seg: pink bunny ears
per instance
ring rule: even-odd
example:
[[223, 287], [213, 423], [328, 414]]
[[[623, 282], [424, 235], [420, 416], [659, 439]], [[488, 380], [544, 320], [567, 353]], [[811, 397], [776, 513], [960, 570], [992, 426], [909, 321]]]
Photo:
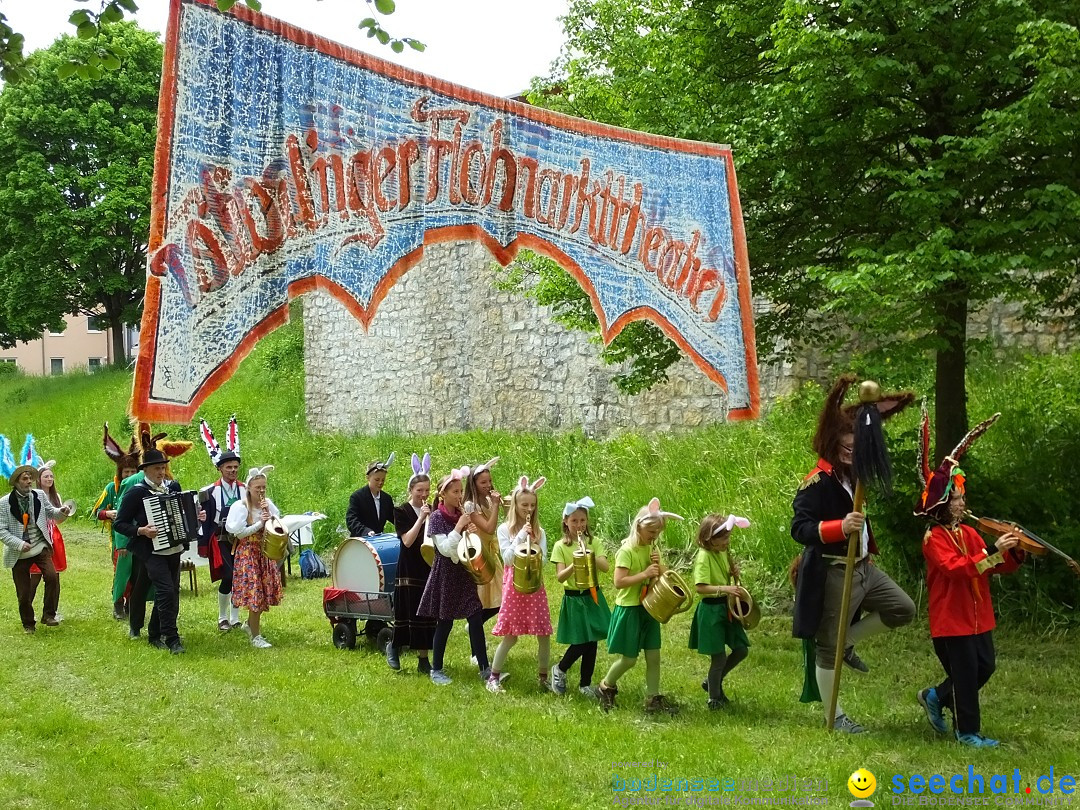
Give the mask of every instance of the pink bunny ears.
[[414, 477], [421, 475], [428, 475], [430, 471], [430, 466], [431, 460], [430, 453], [425, 452], [422, 460], [414, 453], [412, 454], [411, 463]]
[[455, 481], [462, 481], [468, 477], [470, 473], [470, 469], [467, 465], [463, 467], [451, 470], [439, 483], [438, 491], [441, 492], [448, 486]]
[[521, 492], [530, 492], [534, 494], [546, 483], [546, 478], [542, 476], [536, 479], [530, 484], [527, 476], [522, 476], [519, 480], [517, 489]]
[[645, 508], [647, 513], [634, 521], [635, 523], [646, 520], [664, 520], [668, 519], [683, 520], [683, 517], [674, 513], [662, 511], [660, 507], [660, 503], [658, 498], [654, 497]]
[[729, 514], [726, 520], [716, 526], [713, 530], [710, 536], [714, 537], [724, 532], [730, 532], [734, 527], [743, 528], [748, 528], [751, 524], [747, 518]]

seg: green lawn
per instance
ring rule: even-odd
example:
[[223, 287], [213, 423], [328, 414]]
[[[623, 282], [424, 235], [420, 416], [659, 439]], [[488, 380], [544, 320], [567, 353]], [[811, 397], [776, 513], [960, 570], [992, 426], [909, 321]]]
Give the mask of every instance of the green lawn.
[[[107, 587], [111, 576], [104, 535], [76, 526], [67, 531], [70, 567], [62, 577], [62, 627], [22, 634], [11, 584], [0, 587], [0, 665], [6, 687], [0, 711], [0, 807], [196, 808], [601, 807], [634, 794], [612, 792], [613, 778], [648, 778], [656, 771], [612, 766], [615, 762], [663, 760], [662, 778], [708, 780], [797, 777], [827, 780], [829, 805], [847, 805], [846, 777], [860, 766], [878, 777], [877, 806], [893, 804], [889, 788], [892, 775], [976, 773], [1022, 773], [1025, 786], [1054, 766], [1056, 776], [1080, 773], [1080, 730], [1072, 709], [1080, 693], [1080, 658], [1075, 631], [1048, 638], [1005, 628], [997, 634], [998, 668], [983, 697], [984, 732], [1006, 742], [999, 750], [975, 752], [934, 737], [914, 700], [915, 691], [940, 677], [923, 618], [915, 626], [862, 645], [870, 676], [845, 675], [842, 695], [846, 710], [873, 730], [862, 737], [829, 736], [820, 726], [820, 709], [799, 704], [800, 660], [787, 617], [767, 617], [752, 635], [751, 657], [728, 679], [732, 710], [709, 714], [700, 685], [707, 659], [685, 649], [691, 614], [678, 615], [665, 630], [662, 687], [684, 706], [677, 719], [647, 720], [641, 711], [644, 664], [620, 682], [619, 709], [606, 716], [579, 695], [558, 698], [535, 687], [535, 644], [526, 639], [512, 652], [507, 695], [486, 694], [469, 664], [465, 627], [455, 628], [446, 659], [454, 684], [440, 690], [415, 672], [415, 657], [403, 657], [403, 673], [392, 674], [381, 655], [364, 645], [352, 651], [335, 649], [320, 602], [325, 581], [289, 580], [284, 604], [267, 615], [263, 630], [275, 648], [255, 651], [239, 631], [221, 635], [216, 629], [216, 600], [203, 568], [197, 598], [184, 587], [179, 624], [189, 652], [179, 658], [127, 639], [126, 626], [112, 620]], [[601, 652], [597, 679], [610, 659]]]

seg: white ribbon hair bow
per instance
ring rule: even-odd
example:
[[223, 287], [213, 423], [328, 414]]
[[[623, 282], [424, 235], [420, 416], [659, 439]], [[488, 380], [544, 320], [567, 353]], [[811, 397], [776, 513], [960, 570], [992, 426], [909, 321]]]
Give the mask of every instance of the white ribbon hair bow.
[[579, 509], [584, 509], [587, 511], [595, 506], [595, 505], [591, 498], [586, 495], [576, 502], [567, 502], [563, 511], [563, 517], [567, 517]]

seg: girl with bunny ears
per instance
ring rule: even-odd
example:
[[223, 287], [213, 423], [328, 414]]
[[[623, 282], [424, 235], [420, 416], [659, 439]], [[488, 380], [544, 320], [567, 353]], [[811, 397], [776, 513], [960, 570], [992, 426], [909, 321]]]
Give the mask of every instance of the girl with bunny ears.
[[[496, 532], [501, 504], [501, 495], [493, 486], [491, 470], [500, 459], [496, 456], [473, 469], [465, 484], [465, 511], [472, 515], [475, 532], [483, 541], [486, 551], [498, 551], [498, 543]], [[503, 565], [499, 553], [491, 556], [498, 561], [494, 575], [489, 583], [477, 586], [478, 594], [484, 609], [484, 623], [498, 614], [502, 603], [502, 585]]]
[[518, 593], [513, 584], [514, 558], [517, 547], [527, 541], [539, 544], [542, 562], [547, 559], [546, 536], [539, 524], [537, 493], [547, 480], [542, 476], [530, 484], [527, 477], [522, 476], [512, 493], [507, 518], [498, 528], [497, 535], [504, 566], [502, 606], [492, 634], [502, 639], [496, 651], [486, 686], [489, 692], [498, 693], [503, 691], [500, 675], [510, 650], [521, 635], [536, 635], [538, 642], [538, 674], [540, 686], [545, 689], [550, 688], [548, 677], [551, 625], [547, 594], [542, 582], [535, 592], [528, 594]]
[[443, 671], [443, 659], [448, 638], [455, 620], [467, 618], [472, 652], [476, 657], [483, 679], [489, 672], [483, 625], [483, 612], [474, 581], [460, 562], [457, 551], [460, 540], [473, 521], [473, 517], [463, 511], [463, 481], [468, 477], [470, 470], [467, 466], [452, 471], [439, 482], [436, 507], [427, 520], [427, 534], [433, 538], [437, 553], [418, 608], [418, 616], [436, 619], [436, 625], [432, 646], [432, 668], [430, 675], [432, 682], [440, 686], [449, 685], [453, 680]]
[[592, 591], [579, 589], [574, 580], [574, 554], [581, 542], [594, 554], [596, 569], [601, 572], [609, 571], [609, 562], [598, 539], [593, 538], [589, 530], [589, 510], [595, 506], [588, 496], [566, 504], [563, 511], [561, 541], [554, 544], [550, 560], [556, 565], [557, 579], [565, 585], [558, 623], [557, 642], [571, 645], [560, 662], [552, 668], [552, 688], [558, 694], [564, 694], [567, 686], [566, 674], [580, 657], [581, 661], [580, 693], [595, 699], [596, 691], [591, 687], [599, 640], [606, 639], [610, 618], [610, 612], [605, 598], [599, 586]]
[[646, 662], [646, 690], [645, 711], [650, 714], [660, 712], [677, 713], [678, 707], [659, 692], [661, 632], [659, 623], [641, 605], [644, 587], [664, 571], [654, 544], [665, 527], [667, 519], [683, 520], [678, 514], [661, 511], [658, 498], [653, 498], [648, 505], [639, 510], [631, 525], [630, 533], [624, 540], [616, 555], [613, 582], [617, 590], [616, 603], [609, 627], [607, 641], [608, 651], [619, 656], [599, 685], [598, 693], [603, 711], [609, 711], [615, 704], [617, 680], [636, 665], [639, 653], [644, 649]]
[[697, 593], [701, 598], [695, 611], [690, 631], [689, 648], [709, 656], [711, 660], [707, 678], [703, 685], [709, 695], [707, 705], [710, 710], [720, 709], [730, 703], [723, 690], [723, 681], [730, 671], [747, 657], [750, 644], [744, 627], [730, 615], [726, 595], [750, 597], [740, 585], [731, 582], [740, 572], [728, 553], [733, 528], [749, 528], [749, 519], [733, 515], [710, 514], [705, 517], [699, 527], [697, 538], [698, 549], [693, 568], [693, 579]]
[[432, 619], [418, 616], [417, 611], [432, 568], [422, 555], [422, 540], [428, 519], [432, 510], [428, 502], [431, 489], [430, 470], [430, 455], [426, 453], [422, 460], [414, 453], [412, 457], [412, 474], [407, 485], [407, 500], [394, 510], [394, 524], [400, 543], [396, 574], [394, 609], [395, 616], [393, 637], [386, 650], [387, 662], [391, 669], [398, 671], [401, 667], [399, 656], [401, 650], [408, 647], [418, 655], [418, 672], [429, 675], [432, 669], [426, 652], [432, 647], [435, 623]]
[[280, 517], [279, 509], [267, 498], [267, 474], [274, 469], [273, 465], [250, 468], [245, 483], [246, 495], [231, 506], [226, 521], [226, 531], [236, 539], [232, 591], [232, 602], [235, 607], [248, 609], [248, 621], [245, 627], [254, 647], [264, 649], [273, 646], [261, 634], [261, 615], [272, 607], [280, 604], [282, 596], [282, 584], [280, 571], [276, 562], [267, 558], [263, 552], [262, 539], [266, 521], [273, 517]]

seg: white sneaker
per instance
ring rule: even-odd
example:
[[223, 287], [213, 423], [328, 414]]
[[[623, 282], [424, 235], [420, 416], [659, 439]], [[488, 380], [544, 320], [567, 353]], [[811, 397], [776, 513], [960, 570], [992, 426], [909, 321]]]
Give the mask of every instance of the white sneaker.
[[252, 646], [261, 649], [271, 648], [272, 644], [265, 639], [262, 635], [257, 635], [252, 638], [251, 642]]
[[487, 691], [498, 694], [506, 691], [502, 686], [500, 680], [493, 677], [489, 677], [485, 684]]

